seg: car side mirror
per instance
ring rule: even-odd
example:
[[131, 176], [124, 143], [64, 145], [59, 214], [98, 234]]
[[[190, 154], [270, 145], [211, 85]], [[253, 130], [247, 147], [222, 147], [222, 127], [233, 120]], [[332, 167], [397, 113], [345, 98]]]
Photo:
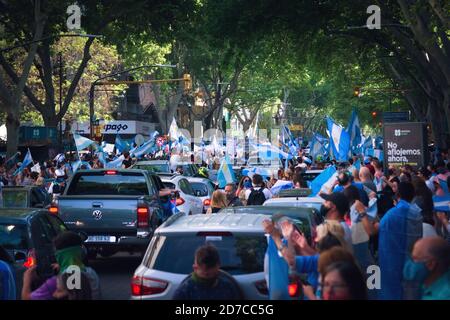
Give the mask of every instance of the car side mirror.
[[14, 259], [16, 262], [21, 261], [25, 261], [27, 259], [27, 255], [23, 252], [19, 251], [14, 254]]

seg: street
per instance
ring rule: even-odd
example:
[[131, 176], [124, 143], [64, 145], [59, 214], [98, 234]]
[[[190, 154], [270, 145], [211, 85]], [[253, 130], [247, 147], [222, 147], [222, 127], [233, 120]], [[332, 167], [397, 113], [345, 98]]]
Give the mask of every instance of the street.
[[135, 270], [141, 261], [141, 257], [137, 254], [131, 255], [127, 253], [119, 253], [108, 258], [99, 257], [95, 260], [89, 262], [90, 266], [99, 274], [102, 296], [103, 300], [127, 300], [131, 297], [130, 284], [131, 278]]

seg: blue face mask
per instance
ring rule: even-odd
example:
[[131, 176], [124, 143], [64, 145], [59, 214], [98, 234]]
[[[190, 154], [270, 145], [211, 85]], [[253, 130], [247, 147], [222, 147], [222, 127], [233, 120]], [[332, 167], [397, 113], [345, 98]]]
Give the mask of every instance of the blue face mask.
[[249, 181], [245, 181], [244, 183], [244, 187], [245, 189], [249, 189], [252, 188], [252, 183]]
[[426, 266], [425, 267], [425, 262], [415, 262], [410, 258], [409, 257], [405, 264], [403, 271], [403, 276], [405, 280], [412, 281], [416, 281], [418, 282], [423, 283], [428, 276], [430, 272]]

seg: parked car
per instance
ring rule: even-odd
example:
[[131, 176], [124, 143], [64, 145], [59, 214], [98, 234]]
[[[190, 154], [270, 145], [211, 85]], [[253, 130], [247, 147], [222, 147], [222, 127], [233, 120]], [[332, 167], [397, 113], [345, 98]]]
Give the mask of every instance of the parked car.
[[51, 198], [49, 194], [45, 192], [42, 192], [41, 188], [36, 186], [4, 186], [1, 191], [2, 201], [2, 208], [44, 208], [51, 204]]
[[257, 214], [224, 214], [185, 216], [178, 214], [171, 218], [158, 228], [140, 265], [136, 270], [131, 282], [132, 300], [171, 299], [179, 285], [191, 272], [196, 249], [206, 243], [211, 243], [218, 249], [221, 262], [221, 269], [232, 275], [239, 285], [246, 300], [268, 299], [268, 292], [264, 275], [264, 261], [267, 245], [267, 240], [263, 230], [262, 223], [263, 219], [270, 219], [270, 216]]
[[263, 205], [266, 206], [273, 206], [292, 207], [309, 208], [313, 208], [319, 211], [321, 207], [324, 202], [323, 198], [317, 196], [313, 197], [286, 197], [272, 198], [265, 201]]
[[177, 172], [177, 167], [181, 167], [183, 171], [183, 176], [195, 176], [198, 172], [197, 166], [189, 162], [172, 163], [168, 160], [148, 160], [146, 161], [139, 161], [135, 163], [132, 167], [132, 169], [139, 169], [146, 170], [150, 172], [155, 174], [164, 173], [169, 173], [171, 174]]
[[323, 172], [323, 170], [307, 170], [303, 172], [302, 171], [301, 175], [304, 181], [308, 183], [312, 182], [315, 178]]
[[170, 164], [169, 160], [151, 160], [147, 161], [138, 161], [130, 168], [134, 169], [138, 169], [150, 171], [152, 173], [171, 173]]
[[[19, 298], [20, 296], [23, 274], [26, 269], [37, 265], [38, 280], [33, 287], [37, 288], [48, 278], [54, 274], [51, 264], [56, 262], [54, 247], [52, 242], [55, 237], [62, 232], [68, 230], [66, 226], [60, 218], [51, 214], [46, 209], [39, 209], [24, 208], [20, 209], [0, 209], [0, 244], [8, 253], [14, 262], [13, 268], [15, 272], [16, 285]], [[87, 235], [80, 233], [84, 241]]]
[[293, 219], [308, 241], [311, 246], [316, 235], [316, 228], [323, 220], [317, 209], [311, 208], [292, 207], [282, 206], [245, 206], [243, 207], [230, 207], [222, 209], [218, 214], [260, 214], [272, 216], [287, 216]]
[[159, 195], [159, 191], [148, 171], [129, 169], [99, 169], [95, 170], [78, 170], [69, 181], [65, 191], [49, 209], [53, 213], [58, 215], [71, 230], [87, 232], [88, 238], [86, 242], [90, 258], [94, 258], [98, 252], [106, 258], [119, 251], [142, 252], [147, 246], [154, 231], [158, 227], [164, 212]]
[[188, 215], [197, 214], [203, 213], [203, 203], [202, 199], [198, 198], [195, 193], [194, 190], [186, 177], [178, 175], [171, 174], [159, 174], [161, 180], [166, 188], [176, 191], [178, 195], [176, 199], [176, 206], [179, 211], [183, 212]]
[[211, 204], [212, 195], [215, 189], [215, 185], [211, 182], [211, 180], [204, 178], [189, 177], [187, 178], [189, 182], [190, 183], [195, 195], [202, 200], [203, 204], [203, 213], [207, 213], [206, 212], [209, 208]]

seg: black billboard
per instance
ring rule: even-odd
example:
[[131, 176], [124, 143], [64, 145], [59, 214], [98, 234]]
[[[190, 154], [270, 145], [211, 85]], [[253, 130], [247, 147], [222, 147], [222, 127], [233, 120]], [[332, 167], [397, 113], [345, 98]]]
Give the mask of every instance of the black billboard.
[[418, 122], [398, 122], [396, 123], [384, 123], [383, 129], [384, 161], [385, 169], [391, 165], [399, 167], [405, 165], [409, 165], [416, 169], [422, 166], [427, 165], [428, 161], [428, 152], [427, 141], [426, 124]]

